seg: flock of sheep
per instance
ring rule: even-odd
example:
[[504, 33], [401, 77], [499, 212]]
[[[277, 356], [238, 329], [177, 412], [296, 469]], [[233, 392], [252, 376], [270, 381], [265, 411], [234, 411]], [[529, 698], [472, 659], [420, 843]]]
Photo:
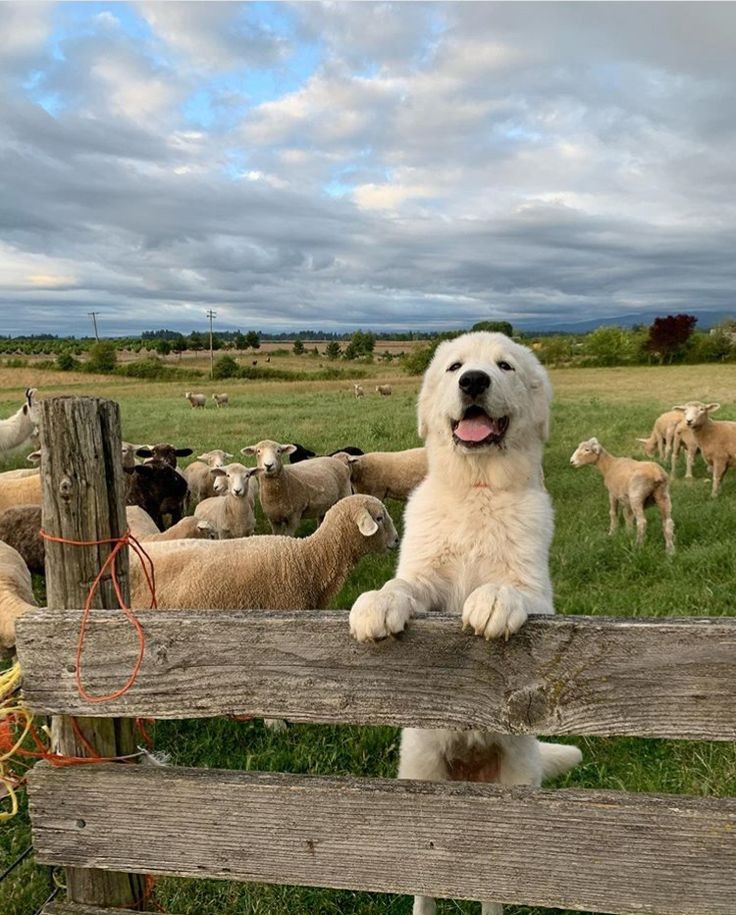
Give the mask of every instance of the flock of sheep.
[[[636, 521], [637, 544], [642, 544], [647, 524], [644, 508], [655, 503], [660, 512], [667, 553], [674, 553], [674, 523], [672, 519], [668, 475], [659, 463], [611, 455], [595, 437], [580, 443], [570, 459], [572, 466], [595, 465], [602, 474], [609, 496], [610, 534], [617, 529], [620, 509], [628, 528]], [[705, 404], [699, 401], [690, 401], [660, 415], [656, 420], [649, 437], [639, 439], [648, 455], [653, 456], [656, 451], [660, 460], [671, 459], [671, 474], [674, 479], [679, 450], [684, 447], [686, 455], [686, 478], [692, 478], [693, 462], [699, 450], [712, 476], [712, 496], [716, 497], [727, 468], [736, 462], [736, 421], [714, 421], [710, 415], [721, 407], [718, 403]]]
[[[167, 443], [146, 446], [123, 442], [122, 462], [127, 482], [127, 518], [131, 533], [144, 543], [155, 564], [159, 606], [282, 609], [321, 609], [335, 597], [361, 556], [396, 546], [396, 529], [382, 501], [389, 499], [404, 501], [428, 472], [424, 448], [366, 454], [352, 445], [320, 457], [301, 445], [265, 439], [241, 448], [241, 454], [256, 461], [254, 467], [232, 460], [234, 455], [218, 448], [199, 455], [182, 470], [177, 459], [192, 456], [192, 450]], [[38, 533], [41, 526], [41, 482], [38, 466], [0, 474], [0, 646], [14, 645], [14, 620], [34, 604], [29, 570], [44, 574], [44, 543]], [[574, 467], [593, 464], [601, 471], [610, 498], [610, 533], [616, 529], [620, 510], [629, 528], [635, 521], [640, 544], [646, 532], [645, 506], [655, 503], [660, 512], [667, 552], [675, 551], [668, 475], [658, 462], [612, 456], [594, 437], [580, 444], [570, 459]], [[715, 497], [728, 466], [736, 460], [736, 422], [716, 421], [710, 417], [720, 406], [692, 401], [659, 416], [649, 437], [641, 440], [648, 455], [671, 460], [673, 476], [679, 449], [686, 448], [688, 477], [692, 477], [693, 459], [699, 450], [712, 473], [712, 493]], [[0, 422], [0, 453], [37, 439], [39, 409], [33, 388], [27, 390], [24, 404], [12, 416]], [[130, 563], [133, 606], [145, 606], [148, 599], [145, 579], [136, 558]], [[273, 535], [255, 536], [257, 499]], [[294, 537], [304, 519], [316, 519], [318, 527], [310, 537]], [[206, 395], [185, 393], [193, 407], [205, 407]], [[217, 407], [228, 404], [227, 394], [212, 394]], [[392, 393], [388, 384], [376, 387], [380, 396]], [[354, 385], [355, 397], [365, 396], [361, 385]], [[38, 464], [40, 451], [28, 457]], [[186, 574], [197, 567], [198, 575]]]

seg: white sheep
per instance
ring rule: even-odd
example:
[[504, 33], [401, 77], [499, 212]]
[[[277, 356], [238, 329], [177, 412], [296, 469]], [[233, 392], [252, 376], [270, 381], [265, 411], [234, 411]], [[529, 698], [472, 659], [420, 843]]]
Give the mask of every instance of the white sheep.
[[673, 479], [676, 475], [676, 466], [680, 451], [684, 446], [686, 457], [686, 467], [685, 478], [690, 480], [693, 476], [693, 466], [695, 457], [700, 449], [695, 434], [692, 429], [688, 427], [684, 419], [681, 419], [680, 423], [676, 426], [672, 444], [671, 465], [671, 476]]
[[271, 440], [262, 440], [256, 444], [241, 449], [241, 453], [256, 456], [259, 473], [260, 497], [261, 505], [274, 533], [294, 536], [302, 518], [315, 518], [320, 520], [331, 506], [352, 493], [349, 470], [345, 461], [332, 457], [317, 457], [292, 465], [284, 465], [282, 458], [295, 450], [295, 444], [281, 444]]
[[205, 394], [200, 393], [186, 392], [184, 396], [188, 399], [193, 409], [194, 408], [200, 408], [204, 409], [206, 405], [207, 399]]
[[186, 516], [163, 532], [159, 530], [152, 518], [141, 506], [126, 506], [126, 520], [131, 533], [139, 542], [151, 542], [190, 539], [217, 539], [217, 534], [214, 528], [208, 521], [190, 516]]
[[0, 452], [11, 450], [32, 438], [37, 438], [40, 419], [40, 406], [35, 399], [36, 389], [28, 388], [25, 392], [26, 401], [12, 416], [0, 421]]
[[382, 500], [387, 498], [405, 500], [426, 476], [428, 471], [426, 450], [422, 447], [395, 452], [372, 452], [358, 456], [349, 455], [342, 453], [335, 455], [347, 461], [350, 470], [352, 487], [355, 492], [372, 495]]
[[224, 406], [229, 406], [229, 395], [226, 393], [213, 393], [212, 398], [218, 408]]
[[675, 428], [682, 419], [682, 414], [674, 410], [670, 410], [660, 415], [655, 421], [651, 434], [648, 438], [637, 438], [637, 441], [643, 444], [645, 453], [649, 456], [653, 456], [656, 450], [660, 459], [665, 460], [669, 457], [673, 443]]
[[637, 546], [643, 542], [647, 525], [644, 508], [655, 502], [660, 512], [667, 553], [674, 553], [674, 523], [671, 517], [671, 505], [668, 477], [663, 468], [655, 462], [612, 456], [595, 437], [580, 443], [569, 461], [575, 468], [593, 463], [600, 471], [609, 494], [610, 518], [609, 534], [613, 534], [618, 527], [618, 509], [622, 508], [627, 528], [631, 527], [635, 517], [637, 531]]
[[227, 491], [224, 496], [217, 496], [203, 500], [197, 506], [194, 514], [196, 518], [208, 521], [215, 530], [220, 540], [247, 537], [253, 534], [256, 524], [254, 509], [255, 493], [250, 491], [250, 477], [257, 473], [257, 468], [247, 468], [239, 463], [232, 463], [221, 467], [215, 467], [210, 470], [211, 475], [227, 481]]
[[19, 505], [40, 505], [42, 500], [41, 478], [39, 473], [30, 475], [14, 476], [6, 479], [5, 474], [0, 477], [2, 481], [0, 488], [0, 511]]
[[32, 589], [31, 575], [24, 561], [18, 552], [6, 543], [0, 541], [0, 646], [7, 649], [15, 646], [15, 621], [27, 612], [37, 606]]
[[712, 498], [717, 496], [722, 480], [728, 468], [736, 463], [736, 421], [713, 421], [709, 415], [720, 408], [720, 404], [716, 403], [705, 404], [696, 400], [680, 406], [675, 407], [682, 415], [686, 425], [693, 433], [704, 459], [712, 471]]
[[[163, 608], [263, 609], [308, 610], [325, 608], [339, 592], [356, 563], [368, 553], [380, 553], [397, 545], [398, 539], [391, 517], [381, 502], [366, 495], [353, 495], [340, 501], [326, 513], [323, 524], [310, 536], [303, 538], [266, 535], [226, 541], [184, 541], [151, 544], [147, 549], [155, 564], [158, 607]], [[131, 556], [131, 593], [134, 608], [148, 606], [151, 599], [139, 561]]]
[[387, 384], [377, 385], [375, 391], [381, 396], [388, 396], [392, 394], [392, 389], [391, 385]]
[[124, 468], [131, 469], [136, 466], [136, 464], [141, 462], [137, 458], [137, 453], [139, 449], [150, 449], [154, 446], [148, 445], [136, 444], [124, 441], [121, 443], [122, 449], [122, 462]]
[[354, 395], [357, 399], [364, 396], [364, 389], [362, 385], [355, 383], [353, 385]]
[[226, 485], [221, 489], [217, 486], [218, 478], [209, 473], [212, 467], [223, 467], [226, 461], [234, 456], [230, 453], [217, 449], [199, 455], [194, 461], [184, 468], [183, 473], [189, 488], [189, 498], [192, 504], [226, 491]]

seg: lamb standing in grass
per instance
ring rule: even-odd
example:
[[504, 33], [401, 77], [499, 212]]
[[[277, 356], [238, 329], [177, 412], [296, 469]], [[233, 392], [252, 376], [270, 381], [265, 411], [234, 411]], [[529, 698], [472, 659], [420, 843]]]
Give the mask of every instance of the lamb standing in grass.
[[345, 462], [335, 457], [316, 457], [295, 465], [284, 465], [283, 458], [294, 450], [296, 446], [289, 444], [280, 444], [271, 440], [262, 440], [256, 444], [241, 449], [243, 454], [256, 456], [259, 479], [261, 505], [274, 533], [294, 536], [302, 518], [315, 518], [321, 520], [330, 507], [352, 493], [349, 470]]
[[25, 391], [26, 402], [10, 417], [0, 421], [0, 452], [8, 451], [22, 444], [37, 435], [38, 424], [40, 420], [40, 412], [38, 403], [34, 398], [37, 389], [29, 388]]
[[[328, 511], [322, 525], [309, 537], [260, 536], [228, 541], [185, 541], [151, 544], [146, 548], [155, 564], [158, 607], [165, 609], [191, 608], [312, 610], [325, 608], [338, 593], [356, 564], [364, 555], [383, 552], [398, 545], [398, 537], [391, 517], [381, 502], [369, 496], [355, 495], [343, 499]], [[150, 595], [139, 561], [131, 555], [131, 593], [134, 607], [149, 607]]]
[[227, 480], [228, 487], [225, 496], [217, 496], [203, 500], [197, 506], [194, 514], [197, 519], [209, 522], [221, 540], [248, 537], [255, 531], [256, 523], [254, 508], [255, 494], [249, 490], [250, 477], [257, 472], [256, 468], [247, 468], [239, 463], [232, 463], [221, 467], [211, 468], [210, 473], [214, 476]]
[[359, 456], [345, 455], [350, 470], [352, 486], [355, 492], [369, 494], [382, 500], [389, 498], [405, 501], [426, 476], [428, 468], [425, 448], [424, 447], [395, 452], [373, 452]]
[[207, 400], [206, 395], [200, 393], [186, 392], [184, 396], [188, 399], [193, 409], [194, 408], [205, 408]]
[[632, 520], [636, 518], [637, 536], [637, 545], [641, 545], [644, 539], [647, 523], [643, 508], [655, 502], [661, 515], [667, 553], [674, 553], [674, 524], [672, 520], [668, 478], [664, 469], [658, 463], [622, 457], [615, 457], [605, 450], [595, 437], [581, 443], [571, 457], [570, 462], [575, 468], [590, 464], [596, 465], [602, 475], [609, 494], [610, 514], [610, 525], [609, 534], [613, 534], [618, 527], [618, 508], [622, 508], [627, 528], [631, 528]]
[[388, 396], [392, 394], [392, 389], [391, 385], [385, 384], [376, 386], [376, 392], [381, 396]]
[[357, 399], [364, 396], [364, 389], [362, 385], [354, 383], [353, 387], [354, 391], [354, 395]]
[[699, 450], [698, 442], [694, 432], [687, 424], [683, 418], [675, 429], [672, 445], [671, 470], [671, 477], [674, 479], [676, 475], [676, 466], [681, 447], [684, 447], [686, 456], [686, 466], [685, 479], [693, 479], [693, 468], [694, 460]]
[[698, 401], [693, 401], [675, 408], [684, 419], [686, 425], [693, 433], [705, 461], [712, 469], [712, 498], [717, 496], [722, 480], [728, 468], [736, 463], [736, 421], [713, 421], [709, 415], [720, 408], [720, 404], [716, 403], [705, 404]]
[[226, 393], [213, 393], [212, 398], [218, 408], [224, 406], [229, 406], [229, 395]]
[[11, 648], [15, 645], [15, 621], [30, 610], [38, 607], [33, 595], [30, 572], [19, 553], [6, 543], [0, 542], [0, 647]]
[[676, 427], [682, 419], [682, 414], [673, 409], [660, 415], [655, 421], [651, 434], [648, 438], [638, 438], [637, 441], [643, 444], [645, 452], [650, 458], [657, 451], [660, 460], [665, 460], [669, 457], [672, 447]]

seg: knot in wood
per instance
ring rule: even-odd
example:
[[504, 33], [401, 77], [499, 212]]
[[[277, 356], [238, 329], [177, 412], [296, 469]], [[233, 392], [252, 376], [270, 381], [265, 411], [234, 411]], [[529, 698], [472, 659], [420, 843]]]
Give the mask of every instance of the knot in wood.
[[548, 714], [548, 702], [543, 688], [537, 685], [531, 685], [512, 691], [507, 697], [504, 717], [506, 724], [513, 730], [527, 730], [544, 721]]
[[59, 483], [59, 491], [61, 498], [67, 501], [71, 499], [74, 487], [72, 480], [65, 475]]

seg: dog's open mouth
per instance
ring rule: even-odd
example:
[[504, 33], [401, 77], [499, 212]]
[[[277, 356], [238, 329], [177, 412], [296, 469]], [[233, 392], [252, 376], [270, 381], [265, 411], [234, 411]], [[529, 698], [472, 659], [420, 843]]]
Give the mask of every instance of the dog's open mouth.
[[458, 443], [470, 448], [474, 448], [501, 443], [509, 426], [509, 418], [505, 416], [498, 418], [491, 417], [480, 407], [476, 405], [470, 405], [465, 411], [461, 420], [452, 422], [453, 439]]

